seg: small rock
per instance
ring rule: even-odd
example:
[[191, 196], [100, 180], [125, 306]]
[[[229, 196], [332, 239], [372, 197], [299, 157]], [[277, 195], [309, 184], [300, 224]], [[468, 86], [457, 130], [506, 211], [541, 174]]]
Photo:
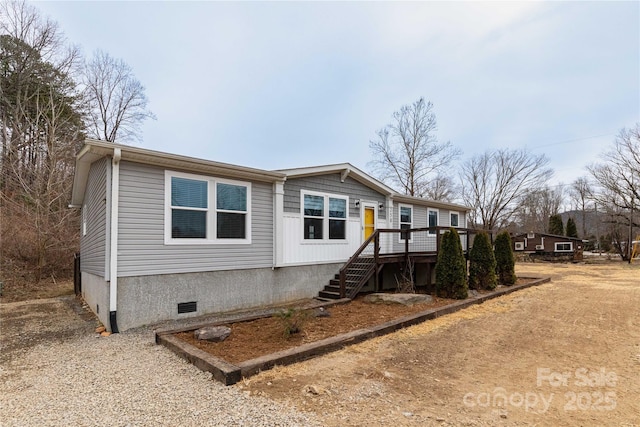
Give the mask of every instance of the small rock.
[[199, 340], [204, 340], [214, 342], [220, 342], [225, 340], [231, 333], [231, 328], [224, 326], [211, 326], [198, 329], [194, 333], [194, 337]]
[[477, 297], [479, 296], [479, 292], [476, 290], [472, 290], [474, 289], [470, 290], [469, 289], [469, 293], [468, 291], [470, 297]]
[[408, 418], [413, 416], [413, 413], [411, 412], [404, 412], [402, 413], [405, 417], [409, 417]]
[[441, 417], [437, 417], [436, 420], [436, 421], [440, 422], [444, 422], [445, 420], [445, 419]]
[[111, 334], [111, 332], [105, 331], [104, 331], [100, 333], [101, 336], [106, 337], [110, 336]]
[[314, 317], [329, 317], [331, 316], [330, 312], [323, 307], [319, 307], [314, 313]]
[[320, 387], [315, 385], [308, 385], [303, 388], [303, 393], [307, 394], [308, 395], [312, 395], [316, 396], [320, 394], [325, 391]]
[[96, 334], [97, 333], [101, 333], [106, 331], [106, 330], [105, 326], [100, 326], [95, 329]]

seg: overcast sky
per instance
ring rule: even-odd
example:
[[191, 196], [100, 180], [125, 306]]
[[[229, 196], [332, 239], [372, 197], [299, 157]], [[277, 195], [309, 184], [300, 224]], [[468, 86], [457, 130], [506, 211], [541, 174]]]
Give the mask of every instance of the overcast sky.
[[368, 145], [378, 129], [389, 123], [393, 111], [422, 97], [432, 102], [438, 119], [438, 140], [450, 141], [464, 152], [464, 158], [492, 148], [527, 148], [537, 154], [546, 153], [556, 173], [552, 184], [571, 182], [609, 146], [620, 129], [640, 122], [640, 2], [624, 2], [456, 3], [272, 2], [161, 2], [43, 2], [33, 3], [45, 14], [57, 21], [70, 41], [81, 46], [87, 56], [99, 48], [128, 63], [144, 86], [157, 120], [146, 122], [141, 147], [248, 166], [271, 169], [349, 162], [365, 170], [371, 157]]

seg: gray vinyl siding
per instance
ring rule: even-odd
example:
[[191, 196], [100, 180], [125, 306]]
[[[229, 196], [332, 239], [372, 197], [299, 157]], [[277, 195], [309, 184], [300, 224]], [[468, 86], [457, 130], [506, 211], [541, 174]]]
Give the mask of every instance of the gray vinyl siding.
[[[110, 166], [108, 158], [102, 158], [91, 165], [82, 209], [87, 211], [81, 213], [81, 239], [80, 243], [81, 261], [81, 270], [101, 277], [105, 277], [106, 214], [106, 168]], [[84, 236], [82, 221], [86, 216], [87, 232]]]
[[[348, 177], [341, 183], [341, 173], [299, 178], [288, 178], [285, 183], [284, 188], [284, 212], [300, 213], [300, 198], [301, 190], [306, 190], [341, 195], [349, 196], [349, 216], [355, 218], [360, 217], [360, 208], [355, 206], [355, 200], [372, 201], [386, 205], [386, 197], [352, 178]], [[386, 209], [380, 209], [378, 213], [378, 219], [386, 219]]]
[[441, 226], [450, 226], [450, 215], [451, 211], [447, 210], [440, 209], [439, 212], [438, 225]]
[[271, 267], [273, 263], [273, 208], [272, 183], [251, 183], [252, 222], [251, 227], [252, 244], [216, 244], [164, 245], [164, 216], [165, 208], [164, 169], [156, 167], [128, 162], [122, 162], [120, 168], [120, 208], [119, 212], [118, 273], [120, 277], [178, 273], [215, 271], [252, 268]]

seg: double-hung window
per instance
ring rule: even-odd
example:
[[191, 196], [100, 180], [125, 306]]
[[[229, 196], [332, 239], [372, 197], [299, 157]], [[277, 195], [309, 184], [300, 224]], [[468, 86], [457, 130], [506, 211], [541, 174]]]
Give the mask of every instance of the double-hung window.
[[[412, 206], [404, 205], [399, 205], [399, 224], [401, 230], [408, 230], [413, 228], [413, 210]], [[411, 239], [410, 232], [406, 231], [402, 231], [400, 236], [400, 240], [404, 240]]]
[[246, 183], [188, 174], [166, 171], [165, 176], [166, 205], [165, 216], [165, 243], [250, 243], [250, 199], [251, 185]]
[[[428, 209], [428, 227], [430, 228], [439, 226], [438, 225], [438, 214], [439, 216], [438, 210], [430, 209]], [[430, 229], [429, 234], [436, 234], [436, 230], [431, 230]]]
[[301, 194], [304, 229], [303, 236], [304, 240], [346, 240], [348, 198], [344, 196], [302, 192]]
[[451, 212], [450, 215], [450, 226], [453, 227], [458, 227], [459, 225], [459, 214], [456, 212]]

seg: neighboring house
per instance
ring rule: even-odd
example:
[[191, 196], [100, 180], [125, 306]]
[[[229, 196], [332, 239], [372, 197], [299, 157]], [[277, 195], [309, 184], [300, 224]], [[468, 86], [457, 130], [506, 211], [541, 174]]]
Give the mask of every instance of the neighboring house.
[[578, 238], [541, 233], [528, 232], [512, 236], [513, 248], [515, 253], [539, 254], [539, 255], [560, 257], [561, 256], [569, 257], [573, 260], [581, 260], [583, 252], [583, 241]]
[[[374, 230], [382, 228], [413, 228], [435, 226], [466, 227], [468, 207], [399, 195], [382, 183], [349, 164], [342, 164], [275, 171], [260, 170], [93, 140], [88, 140], [77, 156], [71, 206], [81, 209], [80, 266], [83, 298], [109, 330], [117, 331], [165, 320], [315, 297]], [[389, 241], [384, 244], [404, 247], [404, 242]]]

